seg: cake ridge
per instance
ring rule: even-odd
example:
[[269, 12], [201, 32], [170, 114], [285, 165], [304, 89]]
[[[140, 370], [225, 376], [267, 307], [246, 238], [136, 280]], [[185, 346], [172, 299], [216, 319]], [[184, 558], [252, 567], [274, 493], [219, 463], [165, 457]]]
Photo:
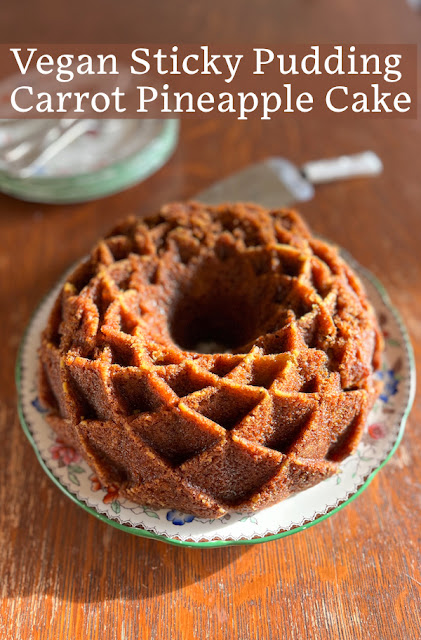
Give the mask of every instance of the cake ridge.
[[382, 342], [375, 315], [358, 278], [333, 246], [313, 237], [298, 213], [288, 210], [269, 211], [250, 203], [213, 207], [191, 202], [170, 204], [148, 219], [129, 218], [96, 244], [89, 258], [76, 268], [63, 285], [43, 334], [40, 352], [40, 395], [52, 427], [84, 456], [103, 484], [118, 486], [121, 495], [144, 504], [177, 508], [204, 517], [220, 517], [233, 508], [254, 512], [336, 473], [339, 463], [357, 448], [369, 409], [377, 394], [373, 373], [379, 364]]

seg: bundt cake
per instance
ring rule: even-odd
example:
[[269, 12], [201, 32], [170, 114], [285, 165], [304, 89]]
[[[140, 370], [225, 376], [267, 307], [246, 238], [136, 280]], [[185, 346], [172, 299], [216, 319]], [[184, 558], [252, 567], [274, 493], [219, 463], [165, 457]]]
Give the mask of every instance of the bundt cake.
[[289, 210], [267, 210], [247, 203], [212, 207], [195, 202], [167, 205], [154, 217], [126, 220], [96, 245], [90, 256], [67, 279], [58, 296], [42, 338], [40, 388], [42, 402], [49, 410], [48, 421], [61, 438], [79, 451], [104, 485], [117, 485], [120, 495], [140, 504], [174, 508], [203, 517], [219, 518], [229, 510], [252, 511], [271, 505], [336, 473], [340, 462], [357, 448], [368, 412], [377, 394], [373, 374], [379, 363], [382, 346], [376, 318], [359, 280], [334, 247], [314, 237], [298, 214]]

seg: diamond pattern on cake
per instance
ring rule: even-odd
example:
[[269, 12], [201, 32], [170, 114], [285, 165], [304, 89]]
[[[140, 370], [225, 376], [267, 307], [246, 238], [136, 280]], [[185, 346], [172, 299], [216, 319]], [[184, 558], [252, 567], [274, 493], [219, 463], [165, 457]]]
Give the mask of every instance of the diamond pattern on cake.
[[59, 294], [43, 336], [40, 352], [40, 393], [52, 428], [81, 453], [104, 485], [118, 485], [120, 495], [145, 505], [166, 506], [206, 517], [219, 518], [231, 509], [254, 511], [311, 486], [337, 472], [339, 463], [357, 447], [369, 408], [377, 395], [372, 373], [379, 364], [382, 343], [376, 319], [358, 278], [330, 245], [314, 238], [296, 212], [282, 210], [270, 212], [253, 205], [223, 205], [215, 207], [189, 203], [168, 205], [150, 219], [125, 221], [95, 247], [90, 257], [70, 275]]

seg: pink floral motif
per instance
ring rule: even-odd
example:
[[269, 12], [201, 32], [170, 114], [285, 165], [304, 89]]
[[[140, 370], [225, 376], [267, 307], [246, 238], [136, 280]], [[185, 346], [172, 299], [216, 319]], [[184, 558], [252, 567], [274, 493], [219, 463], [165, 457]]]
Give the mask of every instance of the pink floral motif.
[[112, 485], [108, 487], [106, 487], [106, 494], [103, 499], [103, 503], [107, 504], [111, 503], [118, 499], [119, 493], [118, 487]]
[[118, 499], [119, 490], [117, 486], [111, 485], [107, 487], [103, 487], [100, 481], [96, 475], [92, 474], [89, 478], [91, 482], [91, 487], [92, 491], [98, 491], [104, 489], [106, 493], [103, 499], [103, 503], [107, 504], [111, 503]]
[[382, 438], [386, 435], [384, 427], [381, 424], [375, 423], [368, 427], [368, 431], [369, 435], [372, 439], [377, 440]]
[[89, 476], [89, 480], [91, 481], [91, 490], [94, 491], [98, 491], [103, 488], [98, 478], [95, 474], [91, 474], [93, 475]]
[[76, 452], [74, 448], [66, 444], [58, 437], [55, 444], [50, 448], [50, 452], [54, 460], [58, 460], [60, 466], [68, 466], [80, 460], [80, 455]]

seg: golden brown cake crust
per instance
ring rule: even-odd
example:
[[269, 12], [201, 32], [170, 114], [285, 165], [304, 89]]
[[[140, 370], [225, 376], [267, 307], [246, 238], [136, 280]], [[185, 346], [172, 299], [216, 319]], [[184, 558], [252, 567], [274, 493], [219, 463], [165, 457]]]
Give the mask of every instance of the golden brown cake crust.
[[356, 449], [370, 407], [376, 395], [372, 372], [378, 367], [382, 345], [378, 325], [361, 283], [333, 246], [314, 238], [298, 214], [288, 210], [268, 211], [255, 205], [241, 204], [210, 207], [193, 202], [167, 205], [151, 219], [128, 219], [97, 244], [90, 257], [70, 275], [59, 294], [42, 337], [40, 386], [42, 402], [50, 409], [49, 420], [53, 428], [83, 455], [104, 485], [118, 485], [121, 495], [143, 504], [175, 508], [204, 517], [220, 517], [230, 509], [255, 511], [315, 484], [337, 471], [338, 463]]

